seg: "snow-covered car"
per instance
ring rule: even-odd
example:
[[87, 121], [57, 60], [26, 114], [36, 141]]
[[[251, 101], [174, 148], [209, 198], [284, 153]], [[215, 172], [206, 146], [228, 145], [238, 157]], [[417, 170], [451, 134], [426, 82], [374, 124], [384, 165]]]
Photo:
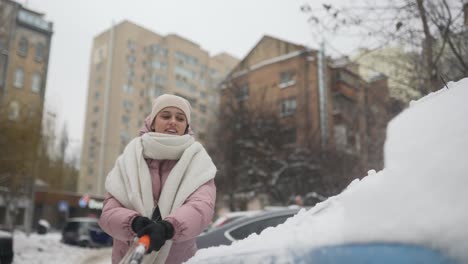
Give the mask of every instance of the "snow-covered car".
[[76, 245], [84, 247], [104, 247], [112, 245], [112, 238], [106, 233], [101, 229], [98, 223], [98, 219], [94, 218], [80, 217], [75, 218], [70, 218], [66, 223], [62, 231], [62, 237], [61, 241], [67, 244]]
[[0, 230], [0, 263], [3, 264], [7, 264], [12, 263], [14, 255], [13, 246], [13, 237], [11, 233], [6, 231]]
[[409, 108], [393, 119], [388, 125], [384, 153], [384, 169], [378, 172], [370, 170], [365, 178], [353, 180], [345, 190], [308, 210], [303, 209], [284, 223], [274, 228], [268, 228], [259, 235], [254, 234], [229, 246], [222, 246], [200, 250], [187, 263], [191, 264], [212, 263], [311, 263], [319, 264], [330, 263], [366, 263], [370, 264], [393, 263], [459, 264], [468, 263], [468, 209], [467, 205], [468, 167], [468, 77], [456, 83], [450, 82], [447, 87], [411, 103]]
[[246, 215], [221, 226], [214, 228], [203, 234], [197, 237], [197, 246], [199, 249], [223, 245], [230, 245], [233, 241], [241, 240], [252, 234], [258, 234], [268, 227], [274, 227], [286, 221], [290, 217], [296, 214], [300, 209], [284, 209], [282, 210], [263, 211], [265, 212], [257, 211]]

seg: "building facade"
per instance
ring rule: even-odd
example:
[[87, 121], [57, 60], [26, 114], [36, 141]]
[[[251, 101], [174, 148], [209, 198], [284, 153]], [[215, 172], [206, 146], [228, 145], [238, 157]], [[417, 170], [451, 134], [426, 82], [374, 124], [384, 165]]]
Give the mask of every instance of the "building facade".
[[152, 100], [163, 93], [169, 93], [179, 95], [188, 99], [192, 106], [192, 122], [191, 127], [199, 141], [208, 141], [213, 130], [210, 126], [211, 119], [217, 116], [219, 97], [216, 85], [238, 61], [230, 55], [222, 54], [212, 57], [196, 43], [174, 34], [163, 36], [128, 21], [123, 21], [94, 38], [90, 61], [90, 67], [85, 126], [81, 159], [81, 166], [78, 190], [83, 193], [103, 194], [105, 177], [128, 142], [137, 135], [143, 123], [143, 118], [150, 113]]
[[[370, 103], [382, 113], [386, 110], [386, 98], [389, 94], [385, 76], [378, 82], [366, 82], [358, 73], [359, 67], [346, 60], [334, 60], [327, 58], [319, 51], [269, 36], [264, 36], [230, 74], [222, 84], [221, 117], [225, 129], [222, 142], [230, 142], [226, 146], [223, 172], [220, 178], [223, 194], [242, 199], [250, 195], [258, 196], [262, 192], [266, 192], [276, 200], [284, 203], [298, 195], [305, 197], [314, 192], [324, 195], [331, 195], [345, 186], [354, 178], [363, 176], [369, 168], [368, 143], [382, 137], [373, 147], [377, 149], [376, 153], [382, 154], [385, 127], [388, 120], [384, 117], [370, 124], [367, 113]], [[333, 173], [343, 175], [344, 179], [332, 179]], [[383, 161], [383, 155], [372, 157], [379, 161]], [[231, 209], [244, 208], [230, 205]], [[255, 160], [249, 164], [246, 159]]]
[[[15, 225], [24, 226], [31, 218], [31, 210], [26, 209], [31, 206], [30, 201], [35, 175], [37, 171], [37, 156], [43, 112], [51, 40], [53, 33], [53, 24], [45, 19], [44, 14], [25, 8], [21, 4], [8, 0], [2, 0], [0, 4], [0, 180], [0, 225], [14, 222]], [[8, 211], [8, 207], [17, 209], [13, 212]]]

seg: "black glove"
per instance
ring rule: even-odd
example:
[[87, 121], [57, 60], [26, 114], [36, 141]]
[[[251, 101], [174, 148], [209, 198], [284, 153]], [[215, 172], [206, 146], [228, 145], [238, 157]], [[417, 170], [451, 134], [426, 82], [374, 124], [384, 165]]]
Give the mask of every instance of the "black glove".
[[159, 251], [161, 247], [165, 244], [165, 241], [172, 238], [174, 234], [174, 229], [171, 223], [163, 220], [158, 222], [153, 221], [138, 232], [137, 231], [137, 236], [140, 237], [146, 234], [150, 236], [150, 245], [147, 253], [154, 251]]
[[136, 216], [133, 220], [131, 224], [131, 227], [134, 232], [137, 233], [145, 227], [153, 222], [152, 220], [146, 217], [140, 216]]

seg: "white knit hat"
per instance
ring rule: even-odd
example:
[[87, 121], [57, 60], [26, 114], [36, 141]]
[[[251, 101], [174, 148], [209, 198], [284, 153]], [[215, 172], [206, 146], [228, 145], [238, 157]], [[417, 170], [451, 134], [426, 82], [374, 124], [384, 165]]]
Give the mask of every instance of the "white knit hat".
[[187, 123], [190, 124], [191, 120], [191, 106], [188, 100], [185, 99], [179, 96], [168, 94], [163, 94], [156, 98], [153, 102], [151, 116], [150, 114], [151, 120], [155, 120], [154, 119], [159, 112], [163, 109], [167, 107], [176, 107], [183, 111], [187, 119]]

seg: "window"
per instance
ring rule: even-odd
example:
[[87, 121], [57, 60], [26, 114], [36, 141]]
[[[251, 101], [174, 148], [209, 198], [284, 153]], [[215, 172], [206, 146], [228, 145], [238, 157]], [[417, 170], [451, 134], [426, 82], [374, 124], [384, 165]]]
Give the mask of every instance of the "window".
[[150, 50], [152, 54], [162, 56], [167, 58], [168, 52], [167, 48], [160, 46], [162, 45], [157, 44], [153, 44], [152, 46], [151, 44]]
[[95, 151], [95, 146], [90, 146], [89, 153], [89, 157], [90, 159], [94, 159], [95, 157], [95, 153], [96, 149]]
[[358, 77], [355, 77], [351, 74], [347, 72], [343, 71], [339, 71], [337, 74], [337, 80], [345, 83], [353, 87], [354, 88], [359, 88], [360, 85]]
[[343, 124], [338, 124], [334, 126], [334, 138], [336, 146], [340, 149], [343, 150], [346, 148], [347, 144], [347, 129], [345, 125]]
[[234, 239], [239, 240], [243, 239], [254, 233], [259, 234], [265, 229], [269, 227], [274, 227], [285, 222], [288, 218], [292, 216], [293, 215], [287, 215], [285, 216], [274, 217], [263, 219], [257, 220], [257, 221], [246, 224], [237, 228], [233, 230], [229, 233]]
[[131, 112], [133, 107], [133, 103], [132, 102], [128, 100], [124, 100], [123, 103], [123, 107], [127, 112]]
[[157, 84], [163, 86], [165, 86], [167, 81], [167, 78], [165, 76], [159, 75], [154, 75], [152, 78], [152, 82], [153, 84]]
[[185, 53], [180, 51], [176, 51], [175, 54], [175, 58], [184, 63], [192, 65], [198, 65], [198, 59]]
[[13, 101], [10, 103], [9, 110], [8, 119], [13, 121], [14, 120], [18, 120], [20, 113], [20, 106], [18, 102], [17, 101]]
[[95, 106], [93, 110], [95, 113], [99, 112], [99, 107], [97, 106]]
[[123, 115], [122, 118], [122, 123], [127, 126], [129, 125], [130, 118], [126, 115]]
[[296, 99], [294, 98], [287, 98], [289, 99], [285, 99], [280, 102], [280, 116], [286, 116], [294, 114], [294, 113], [296, 109]]
[[38, 61], [42, 61], [45, 57], [45, 45], [42, 43], [37, 43], [35, 49], [35, 60]]
[[182, 80], [178, 79], [176, 79], [176, 87], [186, 90], [190, 92], [195, 93], [197, 89], [195, 85], [191, 84], [188, 83]]
[[127, 132], [124, 131], [120, 133], [121, 144], [124, 148], [130, 140], [130, 138]]
[[127, 39], [127, 47], [131, 50], [135, 50], [136, 47], [136, 43], [134, 41], [129, 39], [128, 41]]
[[32, 75], [31, 90], [32, 91], [36, 93], [40, 93], [41, 89], [41, 75], [37, 72]]
[[27, 56], [28, 48], [28, 41], [25, 37], [21, 37], [20, 41], [19, 39], [18, 50], [18, 54], [22, 56]]
[[134, 65], [136, 61], [136, 57], [133, 55], [128, 55], [127, 58], [127, 63], [131, 65]]
[[100, 93], [101, 92], [97, 91], [95, 93], [95, 98], [97, 101], [100, 97]]
[[297, 133], [295, 128], [289, 128], [291, 129], [286, 129], [284, 136], [284, 143], [288, 144], [292, 144], [296, 143], [297, 139]]
[[149, 88], [148, 92], [149, 96], [149, 97], [153, 98], [158, 97], [158, 96], [163, 94], [163, 90], [161, 88], [157, 87], [152, 87], [154, 88]]
[[197, 75], [196, 72], [185, 68], [184, 67], [176, 66], [175, 69], [175, 73], [181, 76], [186, 78], [187, 79], [196, 80]]
[[22, 88], [24, 83], [24, 70], [21, 68], [17, 68], [15, 72], [14, 79], [14, 86], [18, 88]]
[[153, 60], [151, 63], [152, 68], [155, 69], [162, 70], [166, 70], [168, 65], [166, 64], [168, 63], [157, 60]]
[[281, 72], [280, 75], [280, 80], [279, 85], [278, 83], [279, 88], [285, 88], [295, 84], [294, 75], [293, 71], [287, 71], [285, 72]]
[[214, 78], [218, 77], [218, 75], [220, 75], [218, 71], [215, 69], [210, 69], [210, 70], [209, 72], [211, 77]]
[[202, 113], [206, 113], [206, 105], [201, 104], [200, 103], [199, 108]]
[[248, 84], [242, 84], [244, 85], [240, 86], [239, 91], [237, 98], [238, 101], [242, 101], [248, 99], [249, 95], [249, 88]]
[[124, 84], [122, 88], [125, 93], [130, 94], [132, 93], [133, 89], [133, 87], [129, 84]]

